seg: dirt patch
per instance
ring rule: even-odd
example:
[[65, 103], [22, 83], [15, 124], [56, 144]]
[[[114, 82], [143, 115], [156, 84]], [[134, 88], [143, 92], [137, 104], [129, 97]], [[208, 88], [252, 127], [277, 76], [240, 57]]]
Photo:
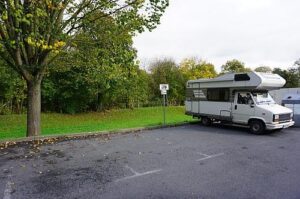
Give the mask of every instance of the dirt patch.
[[42, 158], [46, 158], [52, 156], [54, 156], [58, 158], [63, 158], [65, 157], [65, 153], [63, 151], [59, 150], [51, 150], [53, 151], [44, 152], [40, 153], [40, 157]]
[[50, 165], [54, 165], [58, 163], [57, 162], [56, 160], [46, 160], [46, 164]]
[[86, 165], [86, 167], [78, 168], [61, 168], [45, 172], [37, 176], [32, 178], [30, 184], [32, 184], [32, 194], [38, 196], [42, 195], [51, 196], [54, 198], [61, 198], [70, 197], [69, 193], [78, 193], [79, 190], [88, 189], [92, 187], [100, 190], [104, 190], [106, 185], [123, 176], [124, 176], [123, 166], [119, 163], [117, 159], [113, 157], [106, 157], [98, 161], [96, 161], [96, 165], [90, 164]]

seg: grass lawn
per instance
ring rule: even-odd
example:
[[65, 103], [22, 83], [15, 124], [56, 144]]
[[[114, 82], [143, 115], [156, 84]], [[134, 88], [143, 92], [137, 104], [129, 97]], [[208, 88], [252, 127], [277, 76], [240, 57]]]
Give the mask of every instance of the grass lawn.
[[[161, 125], [163, 121], [162, 107], [150, 107], [148, 108], [141, 108], [132, 110], [128, 109], [113, 110], [105, 112], [76, 114], [74, 115], [50, 113], [42, 114], [42, 135], [66, 134], [110, 130], [139, 127], [146, 127], [158, 125]], [[0, 139], [4, 139], [25, 137], [26, 131], [26, 115], [2, 115], [0, 118]], [[166, 120], [167, 124], [171, 124], [188, 121], [193, 121], [192, 117], [184, 115], [184, 107], [167, 107]]]

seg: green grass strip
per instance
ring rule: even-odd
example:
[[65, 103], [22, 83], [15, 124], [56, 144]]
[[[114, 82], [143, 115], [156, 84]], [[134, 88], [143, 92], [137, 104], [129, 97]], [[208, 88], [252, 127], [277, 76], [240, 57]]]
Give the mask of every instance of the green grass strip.
[[[140, 127], [147, 127], [161, 125], [163, 122], [163, 111], [162, 107], [150, 107], [146, 108], [128, 109], [109, 110], [111, 111], [101, 112], [86, 113], [71, 115], [67, 114], [45, 113], [42, 114], [42, 135], [59, 135], [86, 132], [107, 131]], [[2, 115], [0, 118], [0, 139], [24, 138], [26, 134], [26, 115]], [[192, 117], [184, 115], [184, 107], [180, 107], [167, 107], [166, 112], [166, 124], [172, 124], [193, 121]]]

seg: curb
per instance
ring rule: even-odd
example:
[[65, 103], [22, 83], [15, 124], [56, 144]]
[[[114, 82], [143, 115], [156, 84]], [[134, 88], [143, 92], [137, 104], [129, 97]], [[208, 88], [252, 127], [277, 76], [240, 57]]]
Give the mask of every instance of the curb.
[[139, 132], [142, 131], [159, 129], [168, 128], [187, 125], [189, 124], [193, 124], [197, 123], [194, 121], [190, 121], [192, 122], [185, 122], [177, 123], [173, 124], [161, 125], [146, 127], [129, 128], [125, 129], [114, 130], [106, 131], [86, 132], [70, 134], [54, 135], [37, 136], [21, 138], [11, 139], [0, 140], [0, 145], [11, 146], [19, 144], [26, 144], [37, 141], [41, 141], [42, 142], [50, 140], [55, 140], [56, 142], [60, 142], [68, 140], [77, 140], [84, 139], [101, 137], [104, 138], [108, 138], [112, 136], [122, 135]]

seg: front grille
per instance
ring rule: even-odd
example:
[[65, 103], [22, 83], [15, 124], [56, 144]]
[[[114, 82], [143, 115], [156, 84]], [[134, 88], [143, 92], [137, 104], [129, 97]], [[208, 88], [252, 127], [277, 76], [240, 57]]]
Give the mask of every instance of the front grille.
[[280, 114], [279, 117], [279, 122], [288, 121], [291, 119], [291, 114], [289, 113], [287, 114]]

